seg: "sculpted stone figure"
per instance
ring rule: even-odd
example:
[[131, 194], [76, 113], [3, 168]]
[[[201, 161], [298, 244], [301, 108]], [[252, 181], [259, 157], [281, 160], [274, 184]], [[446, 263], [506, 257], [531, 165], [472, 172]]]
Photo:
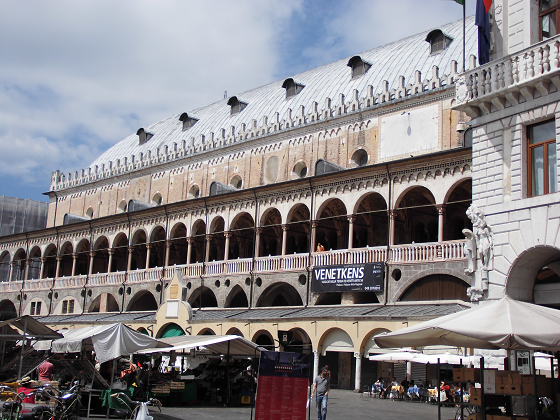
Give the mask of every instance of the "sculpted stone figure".
[[462, 232], [466, 235], [465, 252], [468, 265], [464, 273], [470, 275], [475, 274], [473, 286], [467, 289], [467, 294], [473, 302], [481, 299], [484, 293], [488, 288], [488, 271], [493, 269], [493, 240], [492, 233], [489, 227], [486, 223], [484, 214], [475, 205], [471, 204], [466, 213], [473, 225], [473, 231], [465, 228]]

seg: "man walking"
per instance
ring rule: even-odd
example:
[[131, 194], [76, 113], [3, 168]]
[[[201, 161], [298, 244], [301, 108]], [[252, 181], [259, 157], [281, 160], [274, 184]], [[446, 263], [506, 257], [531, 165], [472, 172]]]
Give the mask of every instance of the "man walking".
[[316, 391], [316, 404], [317, 408], [318, 420], [326, 420], [327, 410], [328, 395], [330, 388], [330, 377], [327, 370], [324, 366], [320, 374], [322, 375], [315, 377], [311, 396], [312, 398]]

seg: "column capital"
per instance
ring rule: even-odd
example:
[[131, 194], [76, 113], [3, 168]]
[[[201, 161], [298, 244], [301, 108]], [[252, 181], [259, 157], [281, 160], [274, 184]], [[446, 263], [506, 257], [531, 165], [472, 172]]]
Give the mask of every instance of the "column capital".
[[77, 253], [73, 253], [72, 256], [72, 257], [75, 261], [79, 256], [79, 254]]
[[95, 256], [96, 252], [97, 251], [90, 251], [89, 254], [89, 256], [93, 258]]
[[33, 260], [34, 259], [30, 258], [26, 260], [26, 264], [29, 265], [31, 265], [33, 261]]
[[12, 260], [10, 263], [10, 264], [12, 267], [16, 267], [18, 263], [18, 261], [16, 260]]
[[347, 218], [348, 222], [353, 224], [356, 219], [356, 216], [352, 214], [351, 215], [347, 215]]
[[109, 255], [114, 255], [115, 249], [113, 248], [108, 248], [107, 251]]
[[188, 244], [190, 244], [194, 243], [195, 239], [192, 237], [186, 237], [186, 240]]
[[41, 263], [45, 263], [47, 261], [47, 257], [40, 257], [40, 259]]
[[444, 214], [447, 206], [444, 204], [437, 204], [436, 207], [439, 215]]
[[169, 248], [173, 245], [173, 241], [169, 239], [167, 240], [166, 241], [165, 245], [168, 249]]
[[391, 209], [393, 210], [388, 210], [388, 214], [390, 218], [390, 219], [395, 220], [397, 216], [398, 212], [397, 210]]
[[131, 254], [135, 251], [135, 250], [134, 246], [129, 246], [128, 249], [128, 253]]
[[259, 227], [255, 228], [255, 231], [256, 235], [261, 235], [263, 231], [263, 229], [264, 228]]
[[362, 358], [364, 354], [363, 353], [355, 352], [354, 353], [354, 357], [357, 359], [361, 358], [361, 356]]
[[56, 259], [58, 262], [62, 261], [63, 257], [62, 255], [58, 255], [57, 254]]
[[152, 248], [152, 244], [151, 243], [147, 243], [145, 244], [147, 249], [151, 249]]
[[281, 227], [283, 231], [289, 231], [289, 225], [287, 224], [282, 224]]
[[232, 232], [230, 231], [225, 231], [224, 233], [224, 237], [227, 238], [231, 238], [232, 236]]
[[319, 221], [315, 220], [314, 219], [311, 223], [312, 228], [317, 228], [319, 224]]
[[212, 238], [213, 240], [213, 235], [206, 235], [205, 239], [207, 243], [211, 242]]

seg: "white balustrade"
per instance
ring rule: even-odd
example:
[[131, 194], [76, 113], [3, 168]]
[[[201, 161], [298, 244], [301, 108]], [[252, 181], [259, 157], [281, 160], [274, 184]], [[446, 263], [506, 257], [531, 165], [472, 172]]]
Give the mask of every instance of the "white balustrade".
[[309, 257], [309, 253], [301, 253], [299, 254], [285, 255], [283, 258], [283, 270], [305, 270], [308, 265]]
[[81, 275], [79, 276], [66, 277], [56, 278], [55, 281], [54, 288], [56, 289], [71, 288], [84, 287], [86, 281], [87, 275]]
[[224, 269], [224, 262], [222, 261], [214, 261], [206, 263], [206, 275], [210, 276], [222, 274]]
[[282, 267], [282, 262], [283, 256], [267, 256], [265, 257], [259, 257], [255, 259], [255, 271], [260, 272], [270, 272], [281, 271]]
[[226, 273], [231, 274], [243, 274], [251, 272], [253, 262], [252, 258], [247, 258], [239, 259], [241, 258], [233, 260], [228, 260], [226, 263]]

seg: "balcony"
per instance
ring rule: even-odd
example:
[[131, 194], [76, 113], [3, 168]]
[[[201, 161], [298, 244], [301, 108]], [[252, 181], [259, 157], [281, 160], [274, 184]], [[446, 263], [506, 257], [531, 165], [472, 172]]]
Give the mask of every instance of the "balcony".
[[473, 118], [496, 111], [500, 111], [509, 106], [517, 105], [521, 102], [532, 100], [536, 97], [548, 95], [551, 91], [551, 84], [558, 90], [560, 86], [560, 35], [541, 42], [519, 52], [491, 62], [463, 73], [456, 82], [456, 108], [464, 111]]
[[217, 261], [170, 266], [165, 268], [159, 267], [128, 272], [103, 273], [48, 279], [7, 282], [0, 282], [0, 292], [29, 291], [49, 290], [54, 283], [54, 289], [73, 288], [81, 288], [87, 285], [93, 287], [154, 282], [164, 279], [168, 280], [172, 278], [175, 271], [179, 271], [183, 278], [210, 277], [215, 277], [227, 275], [247, 275], [252, 272], [261, 274], [296, 271], [305, 271], [311, 263], [311, 267], [322, 266], [383, 262], [411, 264], [443, 261], [464, 260], [464, 240], [400, 245], [349, 249], [319, 252], [310, 254], [304, 253], [280, 256], [267, 256], [254, 258], [246, 258], [224, 261]]

